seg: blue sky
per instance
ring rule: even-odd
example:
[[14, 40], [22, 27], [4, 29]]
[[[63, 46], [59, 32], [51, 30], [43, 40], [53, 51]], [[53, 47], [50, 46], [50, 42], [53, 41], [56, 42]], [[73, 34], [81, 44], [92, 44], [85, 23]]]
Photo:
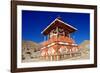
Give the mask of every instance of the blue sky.
[[71, 36], [74, 40], [75, 38], [76, 43], [79, 44], [85, 40], [89, 40], [90, 38], [90, 27], [89, 29], [90, 25], [90, 14], [86, 13], [73, 13], [69, 12], [71, 13], [67, 12], [55, 12], [39, 11], [31, 11], [23, 10], [22, 13], [22, 40], [28, 40], [33, 41], [39, 43], [43, 41], [44, 40], [43, 36], [44, 35], [40, 33], [55, 19], [59, 16], [61, 17], [62, 21], [64, 21], [64, 22], [69, 24], [73, 26], [78, 29], [77, 31], [71, 34]]

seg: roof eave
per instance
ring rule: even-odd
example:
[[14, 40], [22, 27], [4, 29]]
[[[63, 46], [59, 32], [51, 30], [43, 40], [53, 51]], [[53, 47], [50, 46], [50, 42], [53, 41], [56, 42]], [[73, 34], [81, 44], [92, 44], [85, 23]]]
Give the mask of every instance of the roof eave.
[[43, 34], [43, 32], [49, 28], [57, 19], [57, 17], [55, 20], [50, 23], [51, 24], [47, 26], [47, 27], [40, 33]]
[[[78, 30], [78, 29], [62, 21], [56, 18], [53, 22], [49, 23], [51, 24], [47, 26], [41, 33], [42, 34], [55, 22], [57, 20], [62, 23], [72, 28], [76, 31]], [[45, 34], [44, 33], [44, 35], [45, 35]]]

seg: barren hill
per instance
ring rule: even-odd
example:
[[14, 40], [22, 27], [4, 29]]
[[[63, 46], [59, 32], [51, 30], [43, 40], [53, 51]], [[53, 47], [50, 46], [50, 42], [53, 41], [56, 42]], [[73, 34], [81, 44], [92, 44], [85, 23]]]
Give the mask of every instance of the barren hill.
[[22, 41], [22, 61], [25, 60], [23, 61], [27, 61], [39, 56], [40, 54], [40, 49], [42, 45], [39, 44], [32, 41]]
[[89, 40], [85, 40], [78, 46], [80, 47], [81, 55], [81, 56], [84, 60], [85, 57], [86, 59], [90, 57], [90, 41]]
[[23, 49], [27, 49], [35, 51], [39, 51], [42, 45], [39, 44], [32, 41], [23, 41], [22, 43], [22, 47]]

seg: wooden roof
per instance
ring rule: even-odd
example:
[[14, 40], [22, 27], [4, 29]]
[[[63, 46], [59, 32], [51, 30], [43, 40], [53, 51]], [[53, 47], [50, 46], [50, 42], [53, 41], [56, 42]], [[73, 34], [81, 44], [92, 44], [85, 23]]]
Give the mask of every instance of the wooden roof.
[[45, 35], [48, 35], [49, 34], [51, 30], [56, 29], [54, 28], [59, 27], [63, 29], [69, 31], [67, 32], [71, 33], [77, 30], [76, 28], [64, 22], [57, 18], [53, 21], [53, 22], [44, 29], [41, 33]]

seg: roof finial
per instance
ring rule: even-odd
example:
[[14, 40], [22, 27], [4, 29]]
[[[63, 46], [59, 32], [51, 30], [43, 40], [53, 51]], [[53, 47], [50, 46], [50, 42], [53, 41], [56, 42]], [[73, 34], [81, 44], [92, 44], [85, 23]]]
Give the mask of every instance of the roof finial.
[[58, 15], [57, 19], [61, 20], [61, 17], [59, 16]]

